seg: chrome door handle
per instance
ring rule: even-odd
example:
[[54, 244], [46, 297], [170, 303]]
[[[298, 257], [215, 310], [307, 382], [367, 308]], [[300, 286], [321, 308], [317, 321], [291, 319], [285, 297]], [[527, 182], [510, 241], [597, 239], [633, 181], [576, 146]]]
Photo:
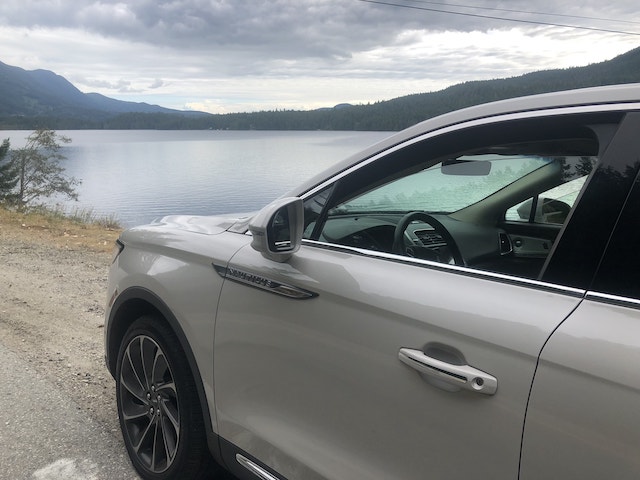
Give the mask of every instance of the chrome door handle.
[[456, 365], [438, 360], [423, 353], [422, 351], [408, 348], [401, 348], [398, 353], [398, 357], [400, 361], [422, 373], [431, 377], [438, 379], [467, 390], [488, 395], [493, 395], [497, 390], [497, 379], [491, 375], [468, 365]]

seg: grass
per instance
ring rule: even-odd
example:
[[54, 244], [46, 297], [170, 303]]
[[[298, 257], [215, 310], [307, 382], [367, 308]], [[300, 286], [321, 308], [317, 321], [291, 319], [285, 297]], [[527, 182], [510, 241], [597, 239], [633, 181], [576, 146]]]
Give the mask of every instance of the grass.
[[114, 230], [121, 230], [122, 228], [117, 219], [117, 215], [105, 216], [100, 216], [96, 215], [93, 209], [81, 209], [77, 208], [70, 212], [65, 211], [61, 206], [57, 205], [52, 207], [48, 206], [44, 206], [34, 207], [30, 209], [30, 213], [37, 213], [41, 214], [45, 217], [49, 216], [55, 219], [61, 220], [62, 222], [69, 221], [82, 225], [95, 225]]
[[4, 205], [0, 204], [0, 242], [15, 240], [48, 244], [58, 248], [79, 248], [99, 252], [110, 252], [116, 239], [122, 230], [115, 216], [107, 217], [96, 216], [92, 210], [80, 209], [68, 213], [59, 207], [34, 207], [21, 211], [9, 208]]

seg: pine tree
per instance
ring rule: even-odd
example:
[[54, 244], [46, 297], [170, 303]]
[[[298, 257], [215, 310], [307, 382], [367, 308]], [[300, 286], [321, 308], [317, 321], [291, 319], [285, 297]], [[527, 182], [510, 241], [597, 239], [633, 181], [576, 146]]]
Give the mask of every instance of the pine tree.
[[0, 145], [0, 201], [5, 201], [11, 199], [14, 189], [17, 185], [19, 179], [18, 174], [18, 170], [8, 154], [10, 150], [10, 143], [9, 139], [5, 139]]
[[12, 162], [17, 170], [18, 179], [15, 191], [15, 200], [19, 207], [24, 207], [40, 199], [50, 197], [57, 194], [63, 195], [71, 199], [77, 200], [78, 195], [74, 188], [81, 183], [77, 178], [66, 176], [60, 162], [66, 158], [60, 151], [62, 143], [70, 143], [70, 139], [49, 129], [39, 129], [28, 136], [25, 147], [12, 151]]

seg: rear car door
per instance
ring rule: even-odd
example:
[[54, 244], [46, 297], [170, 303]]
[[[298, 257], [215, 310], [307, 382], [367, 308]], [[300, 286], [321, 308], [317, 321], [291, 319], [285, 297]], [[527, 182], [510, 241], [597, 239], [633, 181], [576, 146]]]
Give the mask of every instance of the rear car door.
[[[640, 369], [640, 249], [640, 183], [637, 178], [639, 147], [636, 134], [640, 125], [636, 118], [624, 136], [619, 137], [616, 148], [617, 161], [603, 182], [609, 185], [599, 197], [604, 202], [616, 188], [627, 197], [628, 185], [633, 181], [633, 188], [627, 198], [622, 213], [608, 220], [618, 222], [596, 276], [583, 302], [557, 330], [543, 349], [532, 390], [523, 439], [521, 479], [561, 478], [600, 479], [604, 478], [635, 479], [640, 478]], [[595, 216], [583, 226], [583, 238], [603, 227]]]
[[[278, 478], [330, 479], [517, 478], [525, 413], [538, 356], [549, 336], [580, 304], [597, 265], [568, 264], [575, 260], [562, 245], [565, 233], [561, 232], [546, 259], [531, 262], [545, 267], [532, 275], [528, 257], [513, 251], [511, 235], [501, 227], [507, 209], [561, 180], [569, 156], [597, 157], [597, 172], [589, 175], [569, 217], [578, 212], [598, 172], [604, 172], [608, 163], [605, 145], [616, 133], [621, 115], [577, 111], [480, 121], [417, 138], [320, 185], [305, 196], [307, 228], [302, 248], [285, 264], [268, 260], [249, 247], [242, 248], [227, 265], [218, 268], [226, 277], [218, 309], [214, 348], [214, 368], [218, 426], [228, 465], [241, 476], [247, 462]], [[494, 193], [450, 211], [430, 210], [457, 242], [456, 248], [425, 246], [432, 232], [424, 222], [409, 222], [398, 250], [395, 226], [407, 209], [414, 210], [412, 191], [390, 197], [394, 185], [408, 185], [425, 172], [445, 172], [445, 165], [481, 162], [506, 153], [506, 167], [495, 172], [503, 179], [513, 174], [517, 180], [495, 185], [496, 179], [453, 179], [466, 184], [453, 187], [457, 192], [473, 192], [485, 187]], [[389, 200], [390, 209], [348, 213], [361, 199]], [[608, 123], [611, 135], [600, 137], [592, 122]], [[428, 195], [443, 197], [442, 205], [452, 204], [440, 185]], [[578, 272], [563, 278], [559, 264]], [[618, 207], [610, 203], [601, 208], [611, 216]], [[601, 253], [604, 243], [590, 246]]]

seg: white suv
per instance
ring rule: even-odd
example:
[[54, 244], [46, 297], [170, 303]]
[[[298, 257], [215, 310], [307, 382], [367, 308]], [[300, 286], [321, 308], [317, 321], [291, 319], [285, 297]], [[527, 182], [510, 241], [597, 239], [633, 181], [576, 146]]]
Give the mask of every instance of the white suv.
[[116, 394], [124, 440], [134, 465], [144, 479], [185, 479], [211, 475], [215, 464], [247, 479], [441, 479], [640, 478], [640, 227], [640, 84], [554, 93], [494, 103], [450, 113], [409, 128], [332, 167], [254, 215], [241, 218], [174, 216], [123, 232], [110, 273], [105, 331], [107, 364], [117, 383]]

